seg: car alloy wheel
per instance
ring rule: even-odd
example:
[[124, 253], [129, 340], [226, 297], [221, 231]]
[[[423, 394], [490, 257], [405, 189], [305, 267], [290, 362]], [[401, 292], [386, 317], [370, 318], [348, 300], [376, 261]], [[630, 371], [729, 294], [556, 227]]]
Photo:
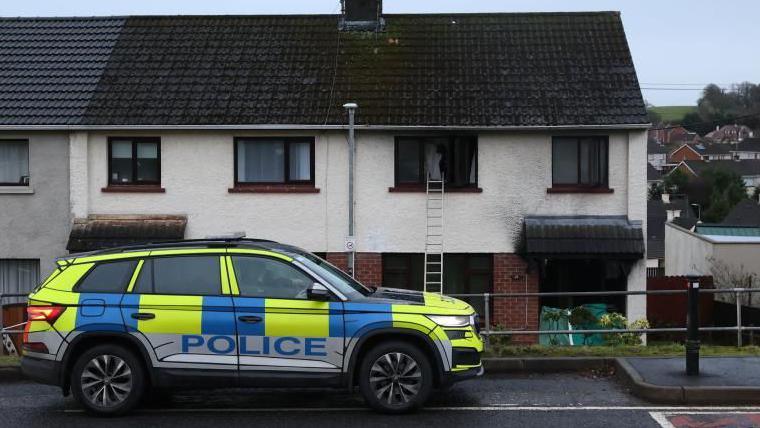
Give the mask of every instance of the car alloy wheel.
[[422, 372], [418, 363], [407, 354], [399, 352], [392, 352], [383, 355], [376, 359], [371, 368], [369, 383], [376, 397], [381, 401], [393, 406], [407, 404], [416, 397], [420, 390], [422, 379]]
[[111, 355], [98, 355], [90, 360], [83, 369], [81, 376], [81, 383], [82, 393], [91, 404], [99, 407], [108, 408], [120, 405], [127, 399], [132, 389], [133, 377], [131, 368], [122, 358]]

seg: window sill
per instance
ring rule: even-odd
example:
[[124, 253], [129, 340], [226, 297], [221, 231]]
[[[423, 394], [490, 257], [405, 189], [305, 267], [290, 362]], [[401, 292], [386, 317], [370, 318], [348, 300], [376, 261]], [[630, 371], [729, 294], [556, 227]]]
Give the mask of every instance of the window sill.
[[547, 188], [547, 193], [552, 194], [609, 194], [614, 193], [614, 189], [606, 187], [592, 187], [570, 186], [564, 186], [562, 187], [557, 187]]
[[0, 194], [34, 194], [34, 188], [30, 186], [0, 186]]
[[312, 185], [304, 185], [300, 184], [296, 185], [288, 184], [263, 184], [261, 185], [239, 185], [228, 189], [228, 193], [260, 193], [273, 194], [282, 193], [286, 194], [290, 193], [295, 194], [311, 194], [320, 193], [320, 189], [315, 187]]
[[[405, 185], [401, 186], [391, 187], [387, 190], [392, 193], [426, 193], [426, 185]], [[444, 188], [444, 193], [482, 193], [484, 189], [476, 187], [466, 187], [454, 188], [448, 187], [450, 188]]]
[[165, 193], [165, 189], [159, 186], [151, 185], [110, 185], [112, 186], [105, 187], [100, 190], [104, 193]]

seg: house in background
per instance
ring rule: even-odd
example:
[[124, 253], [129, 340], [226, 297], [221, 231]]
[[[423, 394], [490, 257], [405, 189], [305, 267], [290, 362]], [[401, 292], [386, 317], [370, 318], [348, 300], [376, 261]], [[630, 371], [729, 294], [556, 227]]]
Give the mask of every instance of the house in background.
[[669, 154], [668, 159], [668, 163], [674, 165], [686, 160], [693, 161], [728, 160], [733, 159], [729, 145], [715, 143], [703, 142], [691, 144], [683, 144]]
[[733, 125], [726, 125], [721, 127], [719, 126], [713, 131], [705, 135], [705, 138], [718, 143], [735, 143], [754, 136], [753, 132], [748, 126], [735, 124]]
[[760, 159], [760, 138], [747, 138], [740, 142], [736, 143], [731, 146], [730, 151], [733, 157], [737, 159]]
[[760, 184], [760, 160], [748, 159], [742, 160], [697, 161], [687, 160], [680, 163], [676, 168], [693, 177], [698, 177], [707, 170], [714, 169], [720, 169], [734, 172], [740, 176], [744, 182], [745, 188], [749, 196], [752, 196]]
[[[444, 293], [628, 290], [645, 289], [646, 131], [649, 125], [619, 13], [610, 12], [583, 13], [368, 15], [354, 23], [348, 16], [190, 16], [0, 20], [0, 51], [14, 53], [5, 70], [11, 78], [0, 86], [1, 144], [20, 141], [30, 148], [29, 183], [18, 187], [33, 194], [0, 196], [2, 241], [0, 259], [30, 258], [42, 262], [43, 276], [53, 254], [145, 241], [203, 237], [244, 230], [248, 236], [291, 243], [320, 254], [369, 285], [423, 289], [426, 254], [441, 253], [430, 246], [427, 186], [429, 178], [445, 180], [444, 223], [436, 234], [443, 238]], [[537, 330], [539, 306], [556, 302], [527, 298], [496, 301], [491, 307], [493, 322], [515, 329]], [[354, 237], [349, 237], [349, 157], [345, 103], [358, 103], [354, 193]], [[636, 296], [607, 302], [633, 319], [646, 316], [646, 299]], [[32, 87], [49, 90], [43, 102]], [[355, 253], [346, 252], [346, 240], [355, 243]]]

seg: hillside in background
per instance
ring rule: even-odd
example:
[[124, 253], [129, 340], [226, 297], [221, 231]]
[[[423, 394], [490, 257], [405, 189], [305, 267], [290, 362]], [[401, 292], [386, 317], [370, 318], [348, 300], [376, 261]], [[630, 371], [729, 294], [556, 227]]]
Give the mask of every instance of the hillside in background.
[[650, 109], [660, 116], [663, 122], [672, 123], [682, 123], [684, 117], [688, 114], [697, 111], [697, 106], [660, 106], [658, 107], [650, 107]]

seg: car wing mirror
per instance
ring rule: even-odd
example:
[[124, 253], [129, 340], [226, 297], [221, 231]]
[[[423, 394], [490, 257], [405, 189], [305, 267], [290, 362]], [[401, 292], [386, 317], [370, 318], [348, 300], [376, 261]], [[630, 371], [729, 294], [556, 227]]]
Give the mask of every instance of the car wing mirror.
[[319, 301], [327, 301], [331, 300], [331, 294], [329, 290], [323, 285], [319, 283], [314, 283], [307, 291], [307, 296], [308, 300]]

